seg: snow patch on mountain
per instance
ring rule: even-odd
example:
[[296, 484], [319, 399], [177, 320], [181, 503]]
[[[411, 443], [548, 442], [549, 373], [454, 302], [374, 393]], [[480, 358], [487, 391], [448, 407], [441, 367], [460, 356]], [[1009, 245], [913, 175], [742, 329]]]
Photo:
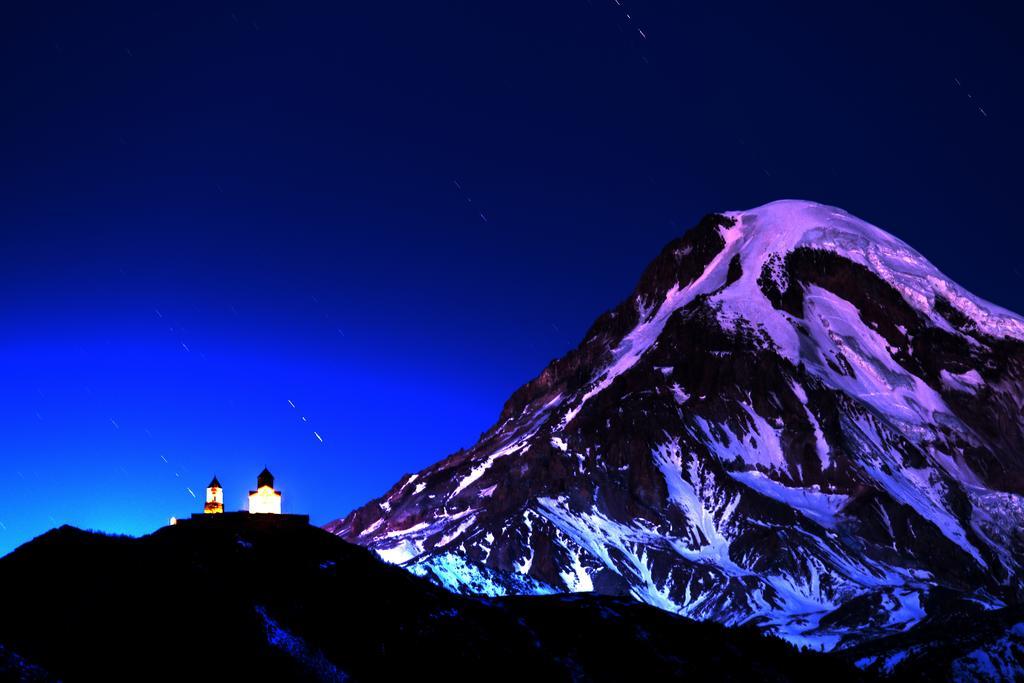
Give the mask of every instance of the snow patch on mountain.
[[946, 386], [959, 391], [972, 394], [985, 385], [984, 380], [975, 368], [963, 373], [951, 373], [943, 369], [940, 372], [941, 379]]
[[408, 564], [405, 568], [415, 575], [428, 578], [454, 593], [492, 597], [520, 594], [545, 595], [559, 593], [558, 589], [523, 574], [497, 572], [454, 552], [447, 552], [429, 556], [419, 561]]
[[742, 573], [729, 556], [729, 541], [722, 532], [739, 502], [739, 495], [735, 496], [722, 505], [713, 499], [715, 493], [713, 476], [703, 471], [699, 459], [694, 455], [688, 458], [684, 470], [683, 457], [678, 442], [671, 442], [656, 449], [653, 454], [654, 460], [664, 476], [668, 489], [670, 501], [683, 512], [690, 527], [689, 533], [684, 546], [673, 544], [679, 553], [691, 560], [708, 561], [727, 571]]
[[829, 528], [835, 528], [837, 524], [837, 516], [850, 499], [848, 495], [822, 493], [816, 485], [809, 488], [800, 488], [786, 486], [755, 470], [749, 471], [731, 472], [729, 476], [767, 497], [785, 504], [799, 511], [815, 522]]

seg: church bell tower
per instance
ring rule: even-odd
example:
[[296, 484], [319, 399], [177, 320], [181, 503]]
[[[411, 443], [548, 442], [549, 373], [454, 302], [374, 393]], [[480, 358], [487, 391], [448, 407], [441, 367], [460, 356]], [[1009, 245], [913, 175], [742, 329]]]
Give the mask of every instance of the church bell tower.
[[223, 496], [223, 490], [216, 476], [214, 476], [206, 490], [206, 500], [203, 512], [209, 514], [224, 513]]

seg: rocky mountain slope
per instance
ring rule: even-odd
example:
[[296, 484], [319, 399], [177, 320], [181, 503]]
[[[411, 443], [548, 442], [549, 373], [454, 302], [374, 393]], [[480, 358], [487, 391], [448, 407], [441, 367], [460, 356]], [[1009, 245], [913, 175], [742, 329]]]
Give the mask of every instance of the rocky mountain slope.
[[945, 613], [991, 612], [1021, 603], [1021, 564], [1024, 559], [1024, 318], [970, 295], [897, 238], [834, 207], [786, 200], [748, 211], [710, 215], [656, 256], [627, 300], [599, 318], [576, 349], [551, 364], [509, 398], [497, 422], [475, 446], [401, 479], [386, 494], [326, 528], [454, 591], [489, 594], [575, 592], [627, 595], [674, 613], [729, 625], [752, 624], [797, 644], [828, 650], [896, 636]]
[[523, 597], [489, 600], [453, 595], [319, 529], [274, 525], [253, 516], [216, 523], [170, 526], [143, 538], [110, 537], [66, 527], [52, 531], [0, 559], [0, 584], [5, 587], [0, 622], [0, 680], [43, 681], [265, 680], [272, 681], [465, 681], [496, 680], [579, 681], [674, 680], [712, 677], [716, 680], [861, 680], [868, 677], [834, 656], [803, 653], [759, 633], [686, 620], [632, 601], [596, 596]]

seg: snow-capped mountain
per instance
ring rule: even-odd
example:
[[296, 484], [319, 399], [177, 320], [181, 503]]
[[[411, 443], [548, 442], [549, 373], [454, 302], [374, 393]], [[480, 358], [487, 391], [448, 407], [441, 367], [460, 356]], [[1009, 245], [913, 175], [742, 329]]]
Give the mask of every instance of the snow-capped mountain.
[[756, 209], [709, 216], [661, 251], [628, 299], [598, 319], [579, 346], [511, 395], [494, 427], [474, 446], [400, 480], [387, 494], [328, 526], [329, 530], [456, 591], [497, 594], [592, 591], [631, 596], [674, 613], [731, 624], [752, 623], [796, 643], [829, 650], [902, 633], [942, 611], [964, 607], [993, 610], [1020, 602], [1024, 538], [1024, 318], [970, 295], [902, 241], [836, 208], [803, 201], [780, 201]]

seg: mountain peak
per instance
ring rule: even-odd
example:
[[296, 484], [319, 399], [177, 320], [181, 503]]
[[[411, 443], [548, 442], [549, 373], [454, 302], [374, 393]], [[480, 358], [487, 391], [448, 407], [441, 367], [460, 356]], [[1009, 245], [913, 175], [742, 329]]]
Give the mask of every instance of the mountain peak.
[[965, 316], [975, 322], [982, 331], [996, 337], [1009, 336], [1024, 340], [1024, 318], [969, 293], [942, 273], [923, 256], [904, 242], [889, 233], [838, 208], [803, 200], [780, 200], [750, 210], [725, 212], [724, 216], [735, 222], [740, 235], [733, 238], [744, 260], [744, 271], [749, 273], [744, 294], [754, 294], [748, 283], [761, 275], [765, 262], [772, 253], [783, 256], [801, 247], [828, 251], [865, 267], [898, 291], [906, 301], [941, 326], [946, 317], [936, 309], [936, 302], [944, 300]]

